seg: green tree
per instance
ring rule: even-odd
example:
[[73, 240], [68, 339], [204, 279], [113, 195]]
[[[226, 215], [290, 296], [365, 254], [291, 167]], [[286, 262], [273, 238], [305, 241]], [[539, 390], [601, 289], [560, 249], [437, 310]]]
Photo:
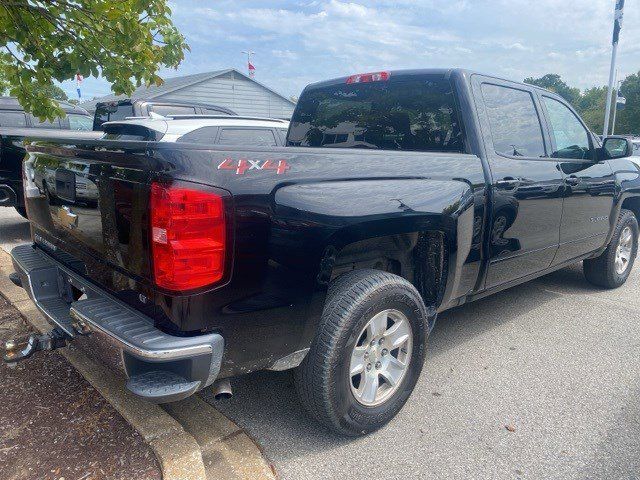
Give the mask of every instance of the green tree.
[[8, 59], [8, 54], [3, 54], [5, 53], [0, 52], [0, 95], [6, 95], [9, 91], [10, 85], [7, 74], [7, 69], [9, 64]]
[[55, 81], [72, 80], [77, 72], [85, 76], [103, 77], [110, 82], [114, 93], [130, 95], [137, 86], [163, 83], [157, 72], [160, 67], [178, 67], [188, 47], [184, 38], [171, 22], [167, 0], [0, 0], [0, 49], [3, 61], [3, 75], [9, 85], [9, 93], [17, 98], [26, 110], [41, 118], [53, 118], [64, 113], [48, 96]]
[[640, 135], [640, 72], [627, 76], [622, 83], [620, 89], [621, 93], [626, 99], [626, 104], [624, 109], [618, 111], [617, 115], [615, 133]]
[[584, 91], [575, 107], [591, 130], [596, 133], [601, 134], [603, 130], [605, 103], [606, 105], [607, 87], [592, 87]]
[[558, 94], [570, 103], [575, 106], [580, 98], [580, 90], [577, 88], [570, 87], [562, 80], [560, 75], [556, 74], [547, 74], [538, 78], [529, 77], [524, 79], [524, 82], [544, 88], [545, 88]]

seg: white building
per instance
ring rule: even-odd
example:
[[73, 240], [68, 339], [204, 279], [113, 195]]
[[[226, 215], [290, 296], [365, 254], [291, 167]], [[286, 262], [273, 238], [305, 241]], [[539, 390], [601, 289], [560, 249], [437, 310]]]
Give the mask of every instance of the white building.
[[79, 104], [90, 112], [95, 111], [96, 102], [111, 101], [127, 98], [187, 103], [213, 104], [229, 108], [240, 115], [290, 119], [295, 105], [292, 101], [259, 82], [234, 69], [222, 70], [191, 75], [167, 78], [161, 86], [139, 87], [130, 97], [110, 95]]

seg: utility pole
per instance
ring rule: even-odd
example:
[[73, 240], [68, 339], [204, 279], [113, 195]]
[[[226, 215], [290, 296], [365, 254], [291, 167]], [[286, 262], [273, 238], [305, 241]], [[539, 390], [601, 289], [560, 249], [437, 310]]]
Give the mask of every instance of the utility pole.
[[247, 63], [248, 73], [249, 77], [253, 78], [255, 75], [255, 68], [251, 61], [251, 57], [256, 53], [254, 52], [249, 50], [247, 51], [242, 51], [242, 53], [247, 55]]
[[608, 87], [603, 132], [603, 138], [608, 135], [610, 114], [616, 64], [617, 50], [620, 30], [622, 27], [623, 12], [625, 0], [616, 0], [614, 19], [614, 25], [612, 43], [612, 53]]

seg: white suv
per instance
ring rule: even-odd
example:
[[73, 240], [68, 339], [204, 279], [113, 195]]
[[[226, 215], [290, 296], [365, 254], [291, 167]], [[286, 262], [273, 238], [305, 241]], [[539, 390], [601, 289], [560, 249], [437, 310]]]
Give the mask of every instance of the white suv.
[[242, 146], [252, 145], [269, 146], [284, 146], [289, 122], [285, 120], [242, 116], [188, 115], [162, 116], [152, 113], [150, 117], [137, 117], [103, 124], [104, 132], [103, 139], [194, 143], [211, 145]]

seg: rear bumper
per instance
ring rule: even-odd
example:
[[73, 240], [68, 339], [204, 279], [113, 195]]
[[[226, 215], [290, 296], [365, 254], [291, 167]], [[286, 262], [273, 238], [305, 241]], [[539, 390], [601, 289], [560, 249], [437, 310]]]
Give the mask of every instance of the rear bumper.
[[[81, 330], [89, 330], [90, 336], [116, 347], [122, 354], [122, 365], [128, 377], [127, 388], [135, 394], [150, 401], [161, 403], [179, 400], [212, 383], [219, 373], [224, 346], [224, 341], [221, 335], [214, 333], [188, 337], [180, 337], [167, 334], [156, 328], [153, 320], [130, 307], [63, 265], [39, 248], [29, 244], [16, 246], [12, 251], [13, 264], [22, 285], [37, 307], [51, 323], [61, 328], [71, 339], [82, 335]], [[73, 290], [71, 286], [83, 293], [81, 299], [73, 302]]]
[[9, 185], [0, 183], [0, 206], [4, 206], [11, 207], [18, 205], [18, 197], [16, 191]]

